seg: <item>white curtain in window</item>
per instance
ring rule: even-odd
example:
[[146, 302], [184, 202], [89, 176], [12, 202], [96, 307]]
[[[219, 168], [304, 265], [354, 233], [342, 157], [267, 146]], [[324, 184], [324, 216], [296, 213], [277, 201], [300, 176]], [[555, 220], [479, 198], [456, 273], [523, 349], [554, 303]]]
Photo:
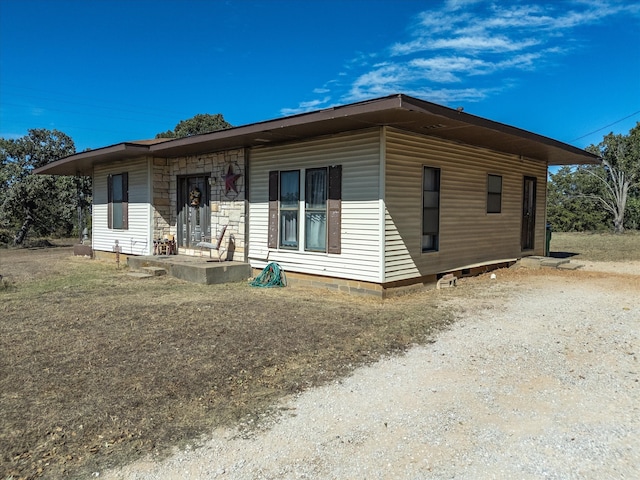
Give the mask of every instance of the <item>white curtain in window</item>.
[[306, 240], [306, 249], [311, 250], [322, 251], [326, 251], [326, 218], [327, 182], [327, 170], [323, 168], [321, 169], [314, 169], [306, 171], [306, 192], [305, 190], [306, 202], [305, 206], [306, 212], [305, 232]]
[[306, 222], [305, 226], [306, 232], [306, 248], [309, 250], [313, 250], [326, 251], [326, 213], [306, 213]]
[[326, 169], [316, 169], [307, 171], [306, 194], [306, 209], [325, 209], [327, 196], [326, 187], [327, 182], [326, 177]]
[[283, 211], [281, 214], [281, 243], [283, 246], [296, 247], [297, 245], [298, 225], [297, 227], [298, 217], [298, 211]]
[[299, 184], [299, 171], [291, 171], [289, 172], [282, 172], [281, 175], [280, 197], [281, 207], [289, 207], [298, 208], [299, 194], [300, 187]]

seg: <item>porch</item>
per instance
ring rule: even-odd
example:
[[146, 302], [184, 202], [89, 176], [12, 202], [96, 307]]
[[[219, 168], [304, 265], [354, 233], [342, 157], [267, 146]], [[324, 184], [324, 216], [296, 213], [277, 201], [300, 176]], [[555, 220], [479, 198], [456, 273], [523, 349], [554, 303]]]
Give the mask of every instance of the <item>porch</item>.
[[216, 284], [247, 281], [252, 275], [250, 264], [236, 261], [212, 261], [205, 257], [182, 255], [153, 255], [151, 256], [127, 256], [127, 263], [131, 270], [140, 271], [145, 267], [154, 267], [164, 269], [168, 275], [185, 281], [209, 285]]

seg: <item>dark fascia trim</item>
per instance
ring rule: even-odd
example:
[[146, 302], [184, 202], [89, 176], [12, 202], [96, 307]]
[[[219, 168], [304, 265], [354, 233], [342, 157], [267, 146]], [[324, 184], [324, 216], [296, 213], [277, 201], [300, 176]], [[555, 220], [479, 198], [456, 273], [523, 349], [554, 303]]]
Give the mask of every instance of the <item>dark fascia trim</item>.
[[183, 138], [158, 141], [132, 142], [126, 142], [76, 154], [36, 169], [33, 173], [51, 173], [64, 175], [89, 174], [93, 165], [119, 159], [124, 160], [147, 154], [170, 157], [180, 156], [183, 150], [188, 150], [200, 144], [211, 143], [237, 138], [237, 148], [250, 146], [246, 139], [261, 133], [284, 131], [288, 128], [326, 122], [338, 118], [345, 118], [394, 110], [414, 111], [448, 119], [461, 124], [497, 132], [508, 140], [522, 140], [534, 142], [567, 152], [582, 159], [584, 163], [599, 163], [599, 157], [571, 145], [515, 127], [487, 119], [403, 94], [394, 94], [388, 96], [270, 120], [250, 124]]
[[599, 163], [600, 157], [577, 147], [525, 130], [420, 99], [402, 94], [394, 94], [388, 96], [345, 105], [341, 105], [321, 110], [299, 114], [193, 136], [172, 140], [150, 146], [151, 152], [161, 155], [164, 151], [170, 154], [181, 148], [201, 143], [248, 135], [254, 135], [261, 132], [269, 132], [302, 125], [326, 121], [337, 118], [347, 117], [396, 109], [419, 112], [437, 116], [466, 124], [497, 132], [515, 139], [532, 141], [572, 153], [583, 158], [585, 163]]
[[521, 138], [527, 139], [572, 152], [572, 153], [586, 156], [599, 163], [600, 157], [577, 147], [551, 138], [509, 125], [491, 120], [478, 116], [416, 98], [400, 94], [403, 100], [403, 108], [413, 107], [425, 112], [464, 122], [473, 125]]
[[144, 145], [132, 142], [124, 142], [117, 144], [77, 153], [63, 158], [33, 170], [34, 174], [82, 175], [91, 175], [94, 163], [101, 163], [117, 159], [128, 159], [144, 155], [149, 153], [149, 145]]
[[146, 144], [131, 142], [124, 142], [117, 144], [71, 155], [34, 170], [33, 174], [88, 175], [94, 164], [103, 163], [113, 160], [116, 156], [120, 159], [127, 159], [148, 153], [162, 156], [164, 152], [176, 151], [183, 147], [205, 142], [249, 135], [270, 130], [276, 130], [323, 120], [329, 120], [338, 116], [347, 116], [357, 113], [382, 110], [390, 108], [401, 108], [401, 95], [392, 95], [387, 97], [364, 101], [358, 103], [338, 106], [316, 111], [279, 118], [187, 137]]
[[341, 105], [321, 110], [293, 115], [230, 128], [181, 138], [150, 146], [152, 152], [157, 153], [203, 142], [211, 141], [245, 135], [249, 135], [267, 131], [276, 131], [280, 129], [334, 119], [338, 117], [347, 117], [352, 115], [370, 112], [376, 112], [396, 108], [403, 108], [402, 103], [403, 94], [395, 94], [389, 96], [346, 105]]

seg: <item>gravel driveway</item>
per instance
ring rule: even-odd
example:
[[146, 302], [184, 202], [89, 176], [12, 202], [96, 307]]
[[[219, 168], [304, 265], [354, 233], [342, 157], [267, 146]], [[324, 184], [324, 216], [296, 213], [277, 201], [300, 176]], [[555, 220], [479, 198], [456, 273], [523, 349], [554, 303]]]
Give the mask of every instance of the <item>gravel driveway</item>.
[[612, 265], [592, 265], [576, 272], [507, 270], [498, 272], [495, 281], [488, 275], [460, 281], [457, 288], [428, 293], [440, 295], [445, 306], [460, 310], [459, 320], [432, 344], [411, 349], [405, 355], [389, 358], [354, 372], [348, 379], [303, 393], [283, 404], [282, 415], [268, 428], [244, 439], [237, 431], [219, 430], [200, 448], [177, 452], [165, 461], [141, 461], [118, 470], [100, 473], [100, 478], [119, 479], [503, 479], [640, 479], [640, 329], [640, 264], [617, 268], [626, 274], [599, 273], [594, 270], [616, 270]]

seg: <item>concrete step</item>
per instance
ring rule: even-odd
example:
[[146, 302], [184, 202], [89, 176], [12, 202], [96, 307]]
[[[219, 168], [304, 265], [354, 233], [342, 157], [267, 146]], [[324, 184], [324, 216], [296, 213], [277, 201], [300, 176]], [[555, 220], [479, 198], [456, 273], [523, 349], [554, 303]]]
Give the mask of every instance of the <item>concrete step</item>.
[[142, 271], [152, 276], [159, 276], [166, 275], [168, 271], [164, 268], [155, 266], [146, 266], [141, 268]]
[[552, 268], [570, 270], [575, 270], [582, 266], [578, 264], [571, 264], [569, 259], [565, 258], [558, 258], [537, 256], [522, 257], [517, 263], [518, 266], [534, 269], [543, 268]]
[[559, 266], [565, 264], [567, 264], [571, 261], [568, 259], [558, 259], [554, 258], [546, 257], [540, 262], [541, 267], [545, 267], [558, 268]]
[[545, 258], [546, 257], [536, 256], [530, 256], [526, 257], [523, 257], [516, 263], [520, 266], [528, 268], [540, 268], [541, 264], [541, 263]]
[[558, 264], [557, 268], [563, 270], [572, 270], [570, 271], [576, 270], [583, 267], [585, 265], [580, 264], [567, 263], [559, 265]]
[[454, 275], [449, 273], [440, 278], [437, 282], [436, 287], [438, 289], [457, 286], [457, 279]]
[[127, 275], [131, 277], [137, 278], [139, 279], [152, 278], [155, 276], [153, 275], [148, 273], [142, 272], [129, 272]]

